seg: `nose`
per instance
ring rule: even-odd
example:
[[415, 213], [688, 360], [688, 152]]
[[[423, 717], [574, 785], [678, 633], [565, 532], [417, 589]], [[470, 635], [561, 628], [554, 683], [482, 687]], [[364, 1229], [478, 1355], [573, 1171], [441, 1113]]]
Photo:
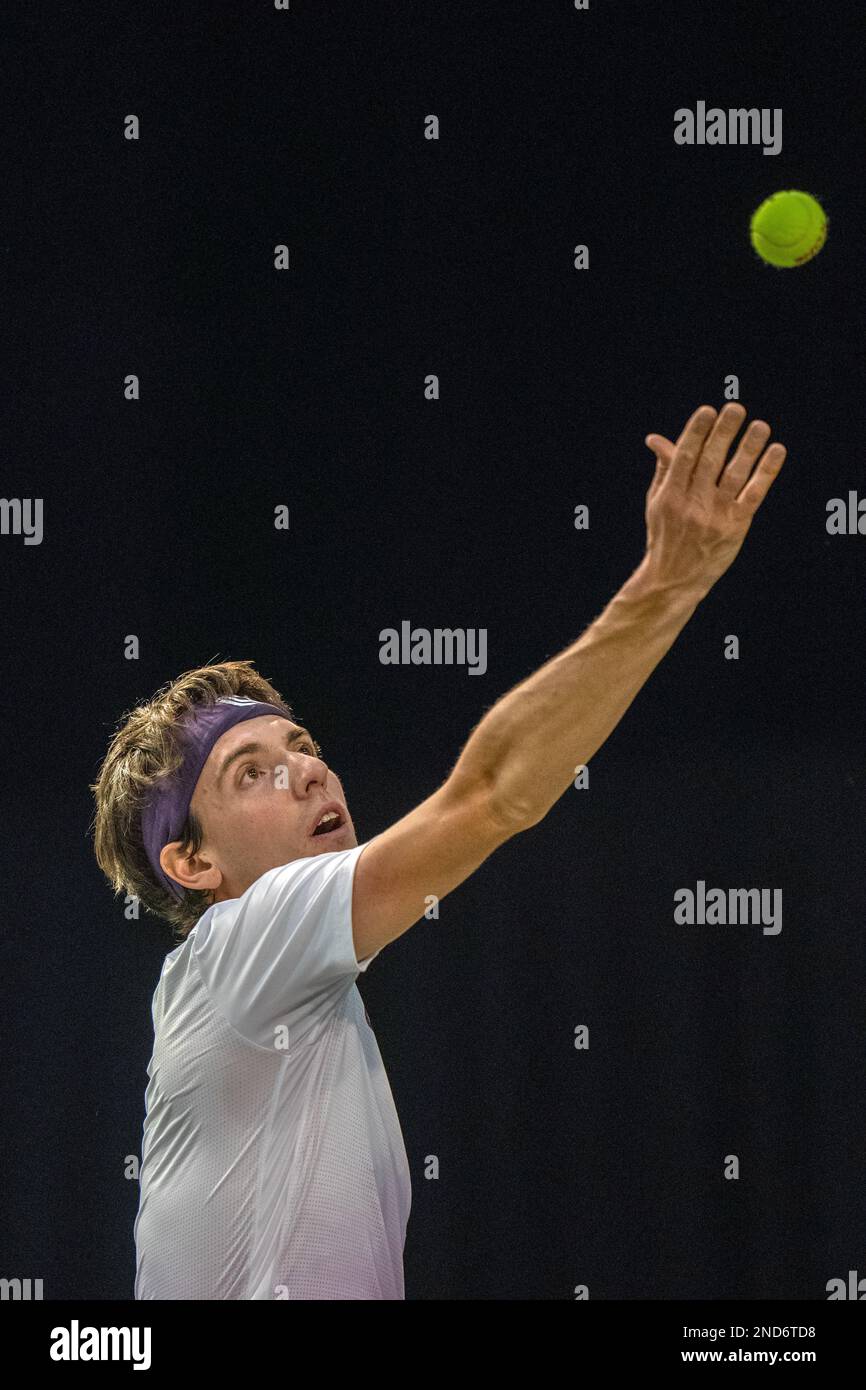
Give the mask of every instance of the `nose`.
[[328, 768], [324, 760], [317, 756], [302, 754], [303, 762], [302, 780], [306, 791], [313, 785], [320, 784], [323, 788], [327, 788], [328, 774]]

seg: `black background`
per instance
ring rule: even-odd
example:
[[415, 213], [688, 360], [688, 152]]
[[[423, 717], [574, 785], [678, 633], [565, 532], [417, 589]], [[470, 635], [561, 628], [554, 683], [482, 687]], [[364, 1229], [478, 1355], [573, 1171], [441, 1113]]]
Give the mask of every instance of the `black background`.
[[[589, 792], [569, 791], [540, 825], [509, 843], [442, 904], [440, 922], [419, 922], [360, 981], [400, 1114], [414, 1184], [405, 1263], [407, 1299], [567, 1299], [584, 1283], [593, 1299], [825, 1298], [826, 1280], [866, 1269], [864, 1170], [863, 537], [827, 536], [826, 502], [866, 486], [863, 469], [863, 27], [858, 8], [785, 3], [464, 4], [303, 3], [52, 5], [30, 2], [8, 29], [7, 61], [21, 91], [7, 126], [5, 496], [44, 498], [43, 544], [0, 536], [5, 667], [3, 820], [4, 1162], [1, 1275], [45, 1279], [45, 1298], [132, 1298], [137, 1187], [123, 1166], [140, 1149], [153, 992], [171, 931], [150, 917], [127, 923], [92, 859], [89, 789], [120, 713], [182, 671], [212, 659], [252, 658], [313, 731], [345, 788], [361, 841], [378, 833], [438, 787], [485, 708], [581, 633], [641, 559], [650, 430], [674, 439], [697, 404], [722, 405], [725, 377], [737, 374], [743, 403], [788, 446], [788, 459], [740, 554], [591, 765]], [[793, 186], [819, 196], [831, 220], [825, 250], [798, 271], [766, 268], [748, 245], [749, 215], [767, 194]], [[674, 925], [673, 892], [697, 883], [783, 889], [784, 929]], [[488, 629], [488, 669], [381, 666], [378, 633], [407, 619], [417, 626]], [[675, 145], [674, 111], [707, 106], [783, 108], [783, 148]], [[140, 376], [141, 401], [123, 399], [126, 374]], [[740, 1156], [740, 1180], [723, 1179], [725, 1154]], [[590, 530], [572, 529], [577, 504], [590, 506]], [[290, 531], [273, 530], [277, 505], [291, 507]], [[273, 269], [274, 246], [286, 243], [292, 268]], [[142, 121], [137, 143], [122, 138], [128, 113]], [[424, 400], [427, 374], [440, 376], [441, 400]], [[140, 660], [124, 660], [125, 635], [140, 637]], [[573, 1049], [578, 1024], [590, 1026], [590, 1051]], [[740, 636], [740, 661], [722, 659], [730, 633]], [[422, 138], [431, 112], [442, 122], [439, 141]], [[590, 270], [572, 268], [579, 243], [589, 246]]]

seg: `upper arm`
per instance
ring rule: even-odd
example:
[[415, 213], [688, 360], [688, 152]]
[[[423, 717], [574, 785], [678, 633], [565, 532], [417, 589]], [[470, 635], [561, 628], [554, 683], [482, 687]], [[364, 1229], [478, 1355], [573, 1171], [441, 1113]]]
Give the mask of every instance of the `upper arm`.
[[423, 916], [432, 896], [439, 900], [470, 876], [496, 848], [517, 833], [518, 827], [504, 820], [494, 809], [487, 791], [453, 774], [438, 791], [364, 847], [355, 867], [352, 898], [352, 921], [355, 949], [359, 962], [399, 936]]

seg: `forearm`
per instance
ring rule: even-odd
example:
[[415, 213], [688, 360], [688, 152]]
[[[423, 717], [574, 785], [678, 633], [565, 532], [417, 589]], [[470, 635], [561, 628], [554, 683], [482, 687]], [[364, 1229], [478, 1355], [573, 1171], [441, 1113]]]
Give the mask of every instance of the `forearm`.
[[624, 713], [687, 622], [703, 594], [693, 588], [657, 585], [644, 562], [581, 637], [501, 698], [476, 727], [462, 751], [456, 770], [471, 782], [484, 782], [500, 814], [521, 826], [537, 823], [573, 782], [576, 768], [587, 763], [622, 718]]
[[701, 407], [691, 416], [675, 445], [654, 434], [645, 439], [657, 456], [656, 472], [646, 498], [647, 548], [641, 565], [582, 637], [499, 700], [473, 731], [451, 776], [460, 794], [481, 790], [483, 803], [498, 826], [519, 828], [538, 822], [573, 781], [576, 768], [587, 763], [621, 718], [653, 670], [671, 646], [700, 601], [736, 557], [753, 518], [784, 462], [786, 449], [777, 443], [765, 448], [770, 431], [765, 421], [754, 421], [728, 463], [725, 459], [746, 412], [739, 403], [728, 402], [718, 417], [711, 407]]

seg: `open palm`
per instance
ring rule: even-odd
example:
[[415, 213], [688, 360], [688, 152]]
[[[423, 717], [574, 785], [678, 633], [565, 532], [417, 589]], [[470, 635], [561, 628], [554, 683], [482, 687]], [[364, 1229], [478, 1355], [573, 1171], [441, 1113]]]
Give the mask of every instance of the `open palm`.
[[746, 418], [746, 409], [739, 403], [728, 403], [718, 414], [711, 406], [701, 406], [691, 416], [675, 444], [659, 434], [646, 435], [645, 443], [657, 456], [656, 470], [646, 498], [647, 548], [646, 563], [659, 583], [709, 589], [735, 559], [755, 514], [781, 468], [787, 451], [779, 442], [766, 447], [771, 432], [769, 424], [761, 420], [751, 421], [730, 461], [727, 457], [735, 435]]

